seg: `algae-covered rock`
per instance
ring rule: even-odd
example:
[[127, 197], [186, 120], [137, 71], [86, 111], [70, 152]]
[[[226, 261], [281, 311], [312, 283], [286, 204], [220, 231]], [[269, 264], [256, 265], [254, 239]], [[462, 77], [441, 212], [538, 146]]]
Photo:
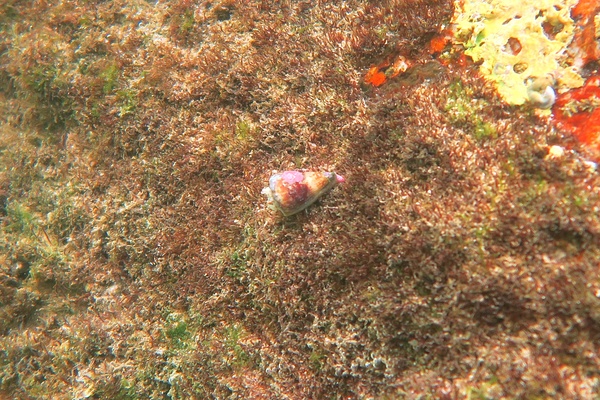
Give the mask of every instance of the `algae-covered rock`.
[[578, 2], [574, 0], [527, 0], [516, 2], [512, 0], [466, 0], [461, 9], [457, 8], [453, 21], [456, 27], [456, 39], [466, 47], [465, 53], [473, 58], [474, 62], [481, 62], [480, 69], [481, 73], [496, 85], [499, 93], [508, 104], [519, 105], [524, 103], [529, 99], [527, 89], [533, 78], [539, 78], [552, 74], [557, 80], [557, 90], [562, 91], [581, 86], [583, 81], [575, 66], [571, 65], [566, 50], [574, 35], [574, 23], [570, 16], [570, 9]]

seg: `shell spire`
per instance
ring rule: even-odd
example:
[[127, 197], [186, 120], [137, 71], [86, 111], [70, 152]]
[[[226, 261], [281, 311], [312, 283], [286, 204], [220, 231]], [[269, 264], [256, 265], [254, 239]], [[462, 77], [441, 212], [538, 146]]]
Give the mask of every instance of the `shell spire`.
[[344, 182], [345, 178], [333, 172], [320, 172], [291, 170], [272, 175], [269, 181], [269, 187], [263, 188], [263, 193], [267, 195], [273, 202], [276, 208], [280, 210], [286, 217], [297, 213], [303, 210], [309, 206], [339, 183]]

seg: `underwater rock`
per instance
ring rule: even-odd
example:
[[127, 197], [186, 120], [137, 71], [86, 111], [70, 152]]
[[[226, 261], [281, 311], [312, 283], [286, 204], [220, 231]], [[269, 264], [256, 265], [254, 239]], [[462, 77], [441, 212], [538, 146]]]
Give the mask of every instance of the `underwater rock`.
[[344, 182], [344, 178], [332, 172], [315, 172], [309, 171], [291, 170], [272, 175], [269, 181], [269, 187], [264, 188], [262, 193], [267, 195], [272, 201], [276, 208], [280, 210], [286, 217], [297, 213], [303, 210], [309, 206], [339, 183]]

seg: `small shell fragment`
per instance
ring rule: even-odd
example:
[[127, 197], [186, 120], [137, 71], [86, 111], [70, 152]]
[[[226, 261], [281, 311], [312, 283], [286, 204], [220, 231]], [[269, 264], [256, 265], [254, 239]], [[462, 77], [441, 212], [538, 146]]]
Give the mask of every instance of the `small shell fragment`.
[[344, 182], [344, 178], [332, 172], [319, 172], [292, 170], [272, 175], [269, 181], [269, 187], [264, 188], [262, 193], [267, 195], [272, 201], [276, 208], [280, 210], [286, 217], [297, 213], [303, 210], [309, 206], [339, 183]]
[[554, 145], [550, 147], [548, 151], [548, 156], [547, 154], [546, 159], [558, 159], [562, 158], [565, 154], [565, 150], [562, 146]]

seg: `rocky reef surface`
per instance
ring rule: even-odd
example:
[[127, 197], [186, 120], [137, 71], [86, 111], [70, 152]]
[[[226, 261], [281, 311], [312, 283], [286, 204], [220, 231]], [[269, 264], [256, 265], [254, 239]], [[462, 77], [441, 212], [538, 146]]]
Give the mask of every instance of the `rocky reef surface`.
[[[471, 14], [475, 1], [404, 0], [324, 2], [318, 1], [41, 1], [5, 0], [0, 5], [0, 397], [20, 399], [197, 399], [540, 398], [594, 398], [600, 395], [600, 179], [598, 172], [597, 109], [597, 7], [590, 1], [552, 3], [541, 13], [528, 11], [499, 22], [512, 29], [529, 17], [542, 27], [510, 34], [503, 43], [492, 41], [499, 19]], [[261, 192], [275, 171], [335, 171], [346, 181], [303, 210], [288, 216], [271, 209]], [[542, 71], [552, 77], [538, 92], [542, 97], [550, 86], [558, 99], [545, 110], [527, 99], [528, 78], [546, 78], [529, 68], [542, 68], [527, 34], [546, 35], [547, 55], [559, 57], [556, 66], [579, 76]], [[515, 101], [499, 88], [498, 72], [521, 76], [524, 90]], [[511, 61], [509, 70], [487, 69], [492, 49]], [[558, 41], [571, 50], [555, 50]]]

